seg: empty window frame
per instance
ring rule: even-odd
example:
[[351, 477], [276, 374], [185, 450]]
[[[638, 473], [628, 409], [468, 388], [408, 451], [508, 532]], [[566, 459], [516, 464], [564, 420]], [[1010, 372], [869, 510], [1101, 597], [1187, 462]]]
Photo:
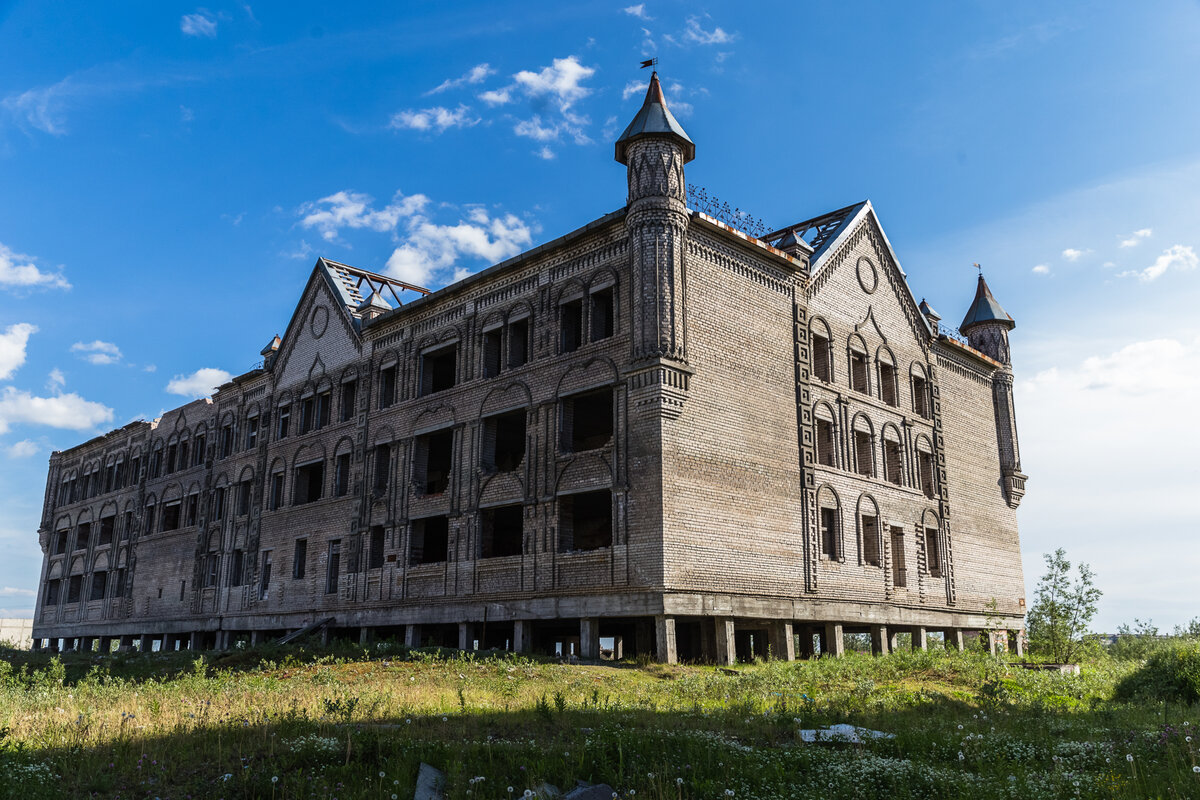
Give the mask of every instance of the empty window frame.
[[198, 524], [199, 494], [191, 494], [186, 498], [184, 525], [189, 527]]
[[880, 398], [885, 404], [894, 407], [898, 406], [898, 393], [896, 369], [894, 365], [886, 354], [882, 354], [877, 363]]
[[867, 357], [865, 352], [852, 348], [849, 355], [851, 388], [855, 391], [865, 394], [870, 394], [868, 375]]
[[614, 299], [614, 291], [612, 286], [593, 291], [589, 297], [590, 333], [590, 338], [593, 342], [602, 340], [612, 336], [615, 328]]
[[322, 429], [330, 424], [332, 411], [332, 389], [326, 389], [316, 394], [315, 429]]
[[419, 492], [428, 495], [443, 494], [449, 486], [453, 462], [454, 433], [452, 429], [443, 429], [416, 437], [414, 455], [414, 474], [413, 479]]
[[833, 380], [832, 357], [832, 345], [827, 329], [814, 327], [812, 331], [812, 373], [814, 377], [829, 384]]
[[262, 556], [262, 564], [259, 583], [259, 599], [263, 601], [267, 600], [269, 596], [269, 590], [272, 576], [273, 558], [273, 550], [264, 550]]
[[52, 580], [46, 582], [44, 596], [44, 606], [50, 606], [57, 605], [59, 600], [62, 580]]
[[280, 471], [272, 474], [268, 502], [268, 508], [273, 511], [279, 509], [284, 504], [284, 473]]
[[239, 587], [243, 585], [245, 581], [244, 573], [245, 569], [245, 555], [243, 550], [238, 549], [233, 551], [230, 573], [230, 587]]
[[381, 369], [379, 375], [379, 389], [378, 408], [383, 409], [392, 406], [396, 401], [397, 373], [397, 366], [394, 364]]
[[373, 472], [372, 491], [377, 496], [386, 495], [390, 481], [391, 449], [390, 444], [379, 444], [374, 448], [372, 468]]
[[[170, 474], [176, 471], [177, 467], [178, 451], [178, 444], [172, 444], [166, 447], [165, 464], [165, 470], [166, 474]], [[91, 478], [89, 474], [88, 478], [90, 484]]]
[[413, 520], [409, 550], [409, 566], [447, 562], [448, 550], [449, 518], [444, 515]]
[[420, 365], [421, 396], [429, 395], [452, 388], [456, 384], [457, 374], [457, 343], [424, 352], [421, 356]]
[[69, 577], [66, 603], [70, 604], [79, 602], [82, 589], [83, 575], [74, 575]]
[[324, 470], [324, 460], [307, 463], [296, 467], [294, 477], [292, 505], [301, 505], [317, 501], [323, 497]]
[[899, 527], [891, 527], [891, 553], [893, 585], [898, 588], [905, 588], [907, 584], [907, 578], [906, 559], [903, 528]]
[[898, 486], [903, 485], [903, 464], [901, 443], [897, 439], [888, 437], [886, 431], [883, 445], [884, 465], [884, 476], [887, 481]]
[[91, 585], [89, 599], [91, 601], [97, 601], [105, 599], [108, 579], [108, 573], [105, 571], [96, 571], [91, 578]]
[[510, 369], [522, 366], [529, 361], [529, 338], [530, 332], [529, 319], [526, 317], [510, 321], [507, 330], [507, 364]]
[[939, 532], [937, 528], [932, 527], [928, 527], [924, 529], [926, 557], [926, 563], [929, 574], [933, 577], [942, 577], [941, 552], [939, 541]]
[[341, 497], [346, 496], [350, 491], [351, 453], [344, 453], [337, 456], [335, 460], [335, 497]]
[[100, 522], [100, 531], [98, 544], [103, 545], [112, 544], [114, 537], [116, 518], [115, 516], [108, 516], [102, 518]]
[[503, 363], [503, 327], [498, 325], [493, 328], [484, 332], [483, 337], [483, 374], [485, 378], [495, 377], [501, 372]]
[[931, 417], [928, 383], [924, 376], [915, 372], [912, 375], [911, 384], [913, 411], [919, 416], [927, 419]]
[[148, 534], [152, 534], [155, 530], [155, 513], [156, 507], [152, 501], [145, 506], [143, 520], [143, 530]]
[[367, 557], [367, 569], [377, 569], [382, 567], [384, 563], [384, 551], [386, 538], [385, 534], [385, 530], [383, 526], [377, 525], [371, 527], [369, 531], [369, 549]]
[[111, 595], [114, 597], [119, 598], [124, 596], [125, 592], [126, 569], [122, 568], [116, 571], [115, 585]]
[[250, 513], [253, 485], [251, 480], [244, 480], [239, 483], [237, 487], [237, 512], [238, 516], [245, 516]]
[[559, 305], [560, 334], [560, 345], [562, 353], [573, 352], [583, 344], [583, 298], [578, 298]]
[[523, 553], [523, 530], [524, 508], [519, 504], [483, 509], [480, 513], [481, 520], [480, 531], [480, 558], [492, 558], [519, 555]]
[[561, 430], [562, 434], [560, 444], [563, 452], [579, 452], [603, 447], [611, 441], [613, 433], [613, 392], [610, 387], [600, 389], [570, 396], [562, 399], [560, 408]]
[[246, 419], [246, 432], [244, 449], [248, 450], [254, 448], [257, 443], [257, 437], [259, 425], [259, 420], [257, 416], [253, 416]]
[[226, 502], [227, 489], [224, 487], [219, 487], [214, 490], [212, 505], [212, 521], [220, 521], [224, 519]]
[[856, 472], [861, 475], [868, 477], [873, 477], [875, 473], [873, 455], [873, 434], [868, 430], [864, 430], [857, 427], [854, 431], [854, 437]]
[[317, 420], [316, 397], [314, 395], [304, 398], [300, 402], [300, 424], [299, 433], [304, 434], [318, 427], [316, 420]]
[[354, 416], [356, 411], [357, 395], [357, 380], [348, 380], [341, 383], [340, 397], [339, 422], [346, 422], [351, 420]]
[[296, 580], [302, 579], [306, 576], [307, 546], [308, 542], [307, 538], [298, 538], [294, 544], [292, 578]]
[[920, 488], [927, 498], [932, 499], [936, 496], [935, 475], [933, 457], [932, 453], [924, 450], [919, 450], [917, 454]]
[[840, 560], [840, 511], [838, 507], [822, 506], [820, 510], [820, 554], [823, 559], [832, 560]]
[[198, 435], [195, 440], [193, 448], [193, 466], [200, 466], [204, 465], [206, 456], [206, 435]]
[[860, 514], [860, 528], [862, 539], [862, 557], [865, 564], [878, 567], [882, 563], [879, 519], [875, 507], [865, 500], [866, 507]]
[[179, 528], [181, 524], [181, 501], [176, 501], [167, 503], [163, 506], [162, 521], [162, 531], [168, 531], [175, 530]]
[[523, 408], [488, 417], [483, 420], [482, 467], [487, 472], [506, 472], [516, 470], [524, 458], [526, 450], [526, 412]]
[[66, 553], [67, 551], [69, 535], [69, 530], [59, 530], [56, 534], [54, 542], [53, 555], [61, 555]]
[[329, 542], [328, 547], [327, 568], [327, 572], [325, 584], [325, 594], [335, 594], [338, 590], [338, 584], [340, 571], [341, 551], [341, 539], [336, 539]]
[[612, 546], [613, 536], [612, 495], [610, 489], [558, 496], [559, 549], [563, 552], [595, 550]]
[[290, 430], [291, 404], [279, 406], [277, 414], [276, 439], [281, 440], [288, 437]]
[[815, 419], [816, 451], [818, 464], [829, 467], [836, 467], [836, 440], [834, 422], [818, 415]]
[[204, 558], [204, 570], [202, 576], [202, 588], [209, 588], [218, 586], [220, 560], [220, 553], [211, 550]]

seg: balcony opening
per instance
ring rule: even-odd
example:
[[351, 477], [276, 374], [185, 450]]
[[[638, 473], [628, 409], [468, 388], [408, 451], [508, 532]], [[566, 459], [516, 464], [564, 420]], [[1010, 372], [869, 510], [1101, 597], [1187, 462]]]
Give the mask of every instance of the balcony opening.
[[611, 441], [613, 433], [613, 392], [610, 387], [571, 396], [563, 399], [561, 403], [561, 420], [562, 428], [561, 449], [565, 452], [579, 452], [603, 447]]
[[562, 352], [574, 352], [583, 344], [583, 300], [580, 298], [560, 305], [560, 339]]
[[502, 557], [523, 554], [523, 524], [524, 510], [522, 505], [511, 505], [486, 509], [481, 512], [481, 531], [480, 558]]
[[558, 498], [559, 548], [563, 552], [596, 550], [612, 546], [612, 494], [610, 489], [569, 495], [563, 495]]
[[324, 461], [318, 461], [297, 467], [295, 473], [293, 493], [293, 505], [300, 505], [313, 502], [323, 497]]
[[452, 388], [456, 383], [457, 351], [457, 344], [424, 353], [421, 358], [421, 395], [425, 396]]
[[526, 411], [521, 409], [485, 418], [483, 428], [483, 467], [486, 471], [507, 472], [517, 469], [524, 458], [526, 445]]
[[448, 553], [449, 518], [444, 515], [413, 520], [410, 541], [410, 566], [446, 562]]

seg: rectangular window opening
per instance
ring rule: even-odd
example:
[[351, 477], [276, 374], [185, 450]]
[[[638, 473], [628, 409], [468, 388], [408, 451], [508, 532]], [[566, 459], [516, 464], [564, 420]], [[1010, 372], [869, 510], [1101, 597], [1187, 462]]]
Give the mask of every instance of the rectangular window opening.
[[866, 354], [855, 351], [852, 351], [850, 356], [851, 386], [852, 389], [861, 393], [869, 394], [869, 389]]
[[57, 555], [65, 554], [67, 551], [69, 534], [69, 530], [61, 530], [57, 532], [54, 547], [54, 554]]
[[220, 457], [225, 458], [232, 454], [234, 437], [232, 425], [226, 425], [221, 428], [220, 437]]
[[483, 468], [488, 471], [509, 472], [517, 469], [525, 457], [526, 441], [526, 411], [522, 409], [486, 418], [483, 427]]
[[878, 517], [864, 514], [861, 518], [861, 526], [863, 542], [863, 559], [866, 564], [873, 566], [880, 566], [881, 560], [879, 530]]
[[297, 580], [305, 578], [306, 570], [307, 548], [307, 538], [300, 538], [295, 541], [293, 557], [293, 568], [292, 577]]
[[322, 429], [330, 424], [332, 408], [332, 390], [327, 390], [316, 395], [316, 410], [315, 429]]
[[188, 496], [186, 503], [185, 526], [193, 526], [197, 524], [198, 520], [198, 508], [199, 498], [198, 494], [193, 494]]
[[168, 531], [175, 530], [179, 528], [181, 524], [181, 501], [175, 501], [175, 502], [164, 505], [162, 519], [162, 531]]
[[345, 422], [350, 421], [354, 416], [356, 411], [357, 391], [357, 380], [344, 381], [341, 386], [340, 411], [339, 422]]
[[561, 449], [565, 452], [579, 452], [603, 447], [610, 442], [613, 434], [613, 393], [611, 387], [576, 395], [563, 399], [561, 408], [562, 430]]
[[293, 494], [293, 505], [301, 505], [319, 500], [323, 497], [324, 467], [324, 461], [319, 461], [297, 467], [295, 471]]
[[116, 516], [109, 516], [101, 519], [100, 524], [99, 544], [103, 545], [112, 544], [114, 537]]
[[830, 343], [828, 339], [822, 336], [814, 335], [812, 340], [813, 372], [815, 377], [825, 382], [832, 382], [832, 374], [830, 352]]
[[425, 396], [452, 388], [456, 383], [457, 355], [457, 345], [452, 345], [425, 353], [421, 357], [421, 395]]
[[384, 527], [379, 525], [370, 527], [369, 536], [369, 551], [367, 561], [367, 565], [368, 569], [377, 569], [382, 567], [384, 563], [385, 533]]
[[510, 323], [508, 329], [508, 367], [513, 368], [522, 366], [529, 361], [529, 319], [520, 319]]
[[819, 464], [830, 467], [835, 466], [834, 428], [831, 421], [818, 418], [816, 422], [816, 441], [817, 459]]
[[925, 528], [926, 554], [926, 559], [929, 574], [933, 577], [942, 577], [941, 558], [939, 543], [938, 528]]
[[256, 446], [259, 423], [258, 416], [247, 418], [246, 427], [247, 427], [245, 449], [252, 449]]
[[562, 552], [595, 550], [612, 546], [612, 495], [610, 489], [576, 494], [559, 496], [558, 501], [559, 547]]
[[338, 584], [340, 571], [341, 549], [341, 539], [336, 539], [329, 542], [328, 548], [327, 571], [325, 590], [325, 594], [335, 594], [338, 589]]
[[335, 467], [335, 496], [340, 497], [346, 496], [349, 493], [350, 483], [351, 458], [350, 453], [344, 453], [336, 456]]
[[409, 566], [447, 562], [448, 548], [449, 518], [445, 516], [437, 516], [413, 520], [410, 542]]
[[230, 586], [235, 587], [239, 587], [243, 585], [244, 581], [245, 559], [245, 555], [243, 550], [238, 549], [233, 551], [230, 575]]
[[884, 454], [886, 478], [890, 482], [896, 485], [902, 485], [903, 481], [903, 473], [901, 451], [901, 447], [899, 441], [889, 440], [885, 440], [884, 445]]
[[243, 516], [248, 515], [250, 511], [252, 496], [252, 483], [249, 479], [238, 483], [238, 515]]
[[931, 453], [927, 452], [918, 452], [918, 461], [921, 485], [920, 487], [925, 496], [932, 500], [935, 496], [935, 483], [933, 463], [933, 457]]
[[880, 391], [882, 402], [894, 407], [898, 405], [895, 367], [887, 363], [879, 363], [879, 369]]
[[503, 332], [502, 328], [498, 327], [484, 333], [483, 352], [484, 359], [483, 372], [485, 379], [497, 376], [502, 368], [502, 348]]
[[523, 553], [523, 529], [524, 509], [522, 505], [513, 505], [486, 509], [481, 512], [481, 531], [480, 558], [492, 558], [519, 555]]
[[856, 465], [858, 474], [868, 477], [874, 477], [874, 471], [872, 445], [872, 435], [868, 432], [855, 430], [854, 434], [856, 457]]
[[378, 496], [382, 496], [387, 493], [390, 476], [391, 446], [386, 444], [380, 444], [375, 447], [373, 459], [373, 493]]
[[583, 344], [583, 300], [580, 298], [560, 305], [560, 339], [562, 352], [574, 352]]
[[838, 510], [835, 508], [821, 507], [820, 512], [821, 556], [826, 559], [833, 560], [838, 559]]
[[396, 400], [397, 367], [394, 365], [380, 370], [379, 400], [378, 405], [380, 409], [388, 408], [394, 404]]
[[68, 604], [79, 602], [81, 594], [83, 575], [74, 575], [69, 578], [68, 586], [67, 601]]
[[930, 418], [929, 410], [927, 382], [924, 378], [917, 376], [913, 376], [912, 380], [913, 406], [914, 412], [923, 418]]
[[291, 408], [289, 404], [279, 407], [277, 421], [277, 431], [276, 436], [277, 440], [285, 439], [289, 434]]
[[272, 473], [271, 480], [271, 486], [268, 504], [268, 508], [273, 511], [278, 509], [283, 505], [284, 482], [284, 475], [282, 472]]
[[98, 571], [93, 574], [91, 582], [91, 589], [89, 599], [91, 601], [103, 600], [106, 594], [108, 574], [106, 571]]
[[417, 437], [414, 468], [415, 472], [414, 478], [420, 491], [427, 495], [442, 494], [448, 488], [452, 469], [454, 433], [451, 429], [438, 431]]
[[891, 537], [893, 586], [904, 589], [907, 585], [907, 576], [903, 529], [899, 527], [891, 527]]
[[590, 297], [590, 313], [591, 341], [599, 341], [611, 337], [614, 332], [614, 295], [612, 286], [592, 293]]
[[262, 567], [260, 575], [259, 590], [259, 600], [266, 601], [269, 596], [269, 589], [272, 576], [273, 558], [273, 550], [264, 550], [262, 557]]

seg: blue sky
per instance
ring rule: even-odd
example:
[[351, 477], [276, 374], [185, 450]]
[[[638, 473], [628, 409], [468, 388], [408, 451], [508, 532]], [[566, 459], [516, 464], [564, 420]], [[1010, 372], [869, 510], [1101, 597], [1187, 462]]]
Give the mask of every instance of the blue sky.
[[317, 254], [437, 287], [588, 222], [624, 203], [624, 170], [612, 160], [612, 142], [639, 105], [648, 74], [637, 61], [657, 55], [669, 103], [698, 146], [688, 181], [778, 227], [870, 197], [916, 292], [955, 324], [972, 298], [975, 260], [1018, 325], [1013, 338], [1023, 465], [1032, 478], [1019, 515], [1030, 598], [1046, 552], [1060, 546], [1095, 569], [1105, 596], [1095, 625], [1106, 630], [1139, 616], [1169, 628], [1196, 615], [1200, 436], [1191, 421], [1200, 383], [1200, 111], [1193, 80], [1200, 71], [1200, 7], [1195, 3], [750, 3], [737, 5], [647, 1], [643, 4], [574, 3], [232, 4], [0, 2], [0, 254], [0, 616], [29, 614], [40, 563], [36, 534], [48, 454], [138, 417], [150, 418], [257, 362], [259, 348], [284, 328]]

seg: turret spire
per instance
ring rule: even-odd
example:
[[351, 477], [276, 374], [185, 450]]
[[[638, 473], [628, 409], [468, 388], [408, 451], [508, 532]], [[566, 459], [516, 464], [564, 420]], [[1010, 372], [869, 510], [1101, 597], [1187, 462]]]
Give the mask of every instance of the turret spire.
[[695, 158], [695, 145], [669, 110], [656, 71], [651, 77], [643, 105], [635, 117], [615, 143], [615, 159], [622, 164], [627, 164], [627, 147], [633, 141], [650, 136], [661, 136], [675, 139], [683, 150], [684, 164]]

